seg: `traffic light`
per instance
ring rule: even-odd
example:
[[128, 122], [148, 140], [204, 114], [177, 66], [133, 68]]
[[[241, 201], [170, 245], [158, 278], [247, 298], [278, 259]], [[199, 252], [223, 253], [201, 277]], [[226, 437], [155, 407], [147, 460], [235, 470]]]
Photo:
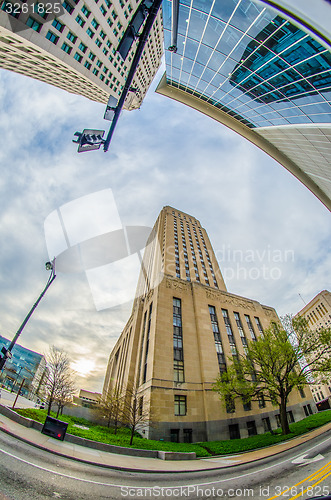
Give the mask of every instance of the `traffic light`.
[[148, 15], [150, 9], [153, 3], [151, 0], [143, 0], [136, 11], [123, 36], [118, 46], [117, 51], [124, 61], [125, 61], [134, 40], [139, 37], [138, 33], [144, 21]]
[[78, 153], [86, 151], [95, 150], [99, 149], [101, 145], [105, 144], [105, 140], [103, 138], [105, 131], [101, 130], [84, 129], [82, 133], [78, 132], [75, 133], [74, 136], [77, 136], [77, 140], [73, 140], [74, 143], [78, 143]]

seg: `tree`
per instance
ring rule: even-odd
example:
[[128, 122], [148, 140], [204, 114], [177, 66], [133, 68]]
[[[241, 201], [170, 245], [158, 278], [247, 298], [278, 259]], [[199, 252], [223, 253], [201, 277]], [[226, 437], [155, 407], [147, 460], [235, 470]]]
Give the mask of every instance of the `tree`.
[[132, 384], [132, 385], [129, 384], [126, 389], [125, 394], [123, 405], [123, 409], [121, 419], [124, 424], [130, 428], [131, 432], [130, 441], [130, 445], [132, 444], [135, 431], [146, 426], [147, 423], [150, 423], [151, 416], [148, 402], [143, 400], [143, 396], [136, 385]]
[[98, 413], [107, 418], [107, 423], [108, 429], [112, 420], [114, 427], [114, 434], [116, 434], [118, 426], [121, 421], [122, 413], [123, 413], [124, 397], [123, 395], [117, 387], [113, 388], [114, 389], [109, 389], [107, 393], [98, 398], [98, 405], [96, 409]]
[[315, 331], [311, 331], [305, 318], [294, 319], [287, 315], [283, 320], [283, 326], [274, 323], [255, 341], [249, 341], [245, 355], [238, 355], [228, 367], [226, 372], [219, 376], [214, 385], [214, 390], [218, 392], [229, 410], [235, 399], [240, 398], [246, 403], [255, 400], [265, 400], [279, 406], [281, 428], [284, 435], [290, 432], [287, 416], [287, 405], [290, 394], [295, 389], [302, 390], [304, 386], [312, 383], [312, 379], [317, 376], [324, 378], [331, 370], [331, 328], [325, 328]]
[[46, 356], [47, 369], [45, 373], [45, 391], [47, 395], [48, 403], [48, 409], [47, 413], [49, 416], [53, 402], [60, 402], [60, 407], [66, 399], [72, 396], [75, 391], [74, 382], [74, 372], [70, 367], [70, 360], [67, 354], [62, 350], [52, 346]]
[[76, 386], [74, 381], [72, 377], [74, 373], [70, 372], [66, 376], [61, 379], [56, 391], [54, 400], [57, 405], [57, 413], [56, 418], [58, 418], [59, 414], [62, 414], [64, 407], [72, 401], [72, 397], [76, 390]]

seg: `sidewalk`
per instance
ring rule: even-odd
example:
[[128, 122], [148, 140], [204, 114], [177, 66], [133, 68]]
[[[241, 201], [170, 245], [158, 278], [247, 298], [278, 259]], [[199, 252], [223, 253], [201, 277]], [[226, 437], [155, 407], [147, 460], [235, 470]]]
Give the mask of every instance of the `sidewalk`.
[[275, 455], [299, 445], [327, 432], [331, 429], [331, 422], [306, 434], [277, 445], [258, 450], [230, 456], [214, 457], [193, 460], [167, 461], [154, 458], [150, 458], [122, 455], [91, 449], [86, 447], [51, 438], [34, 429], [25, 427], [0, 414], [0, 430], [32, 445], [58, 455], [91, 464], [125, 471], [146, 472], [174, 473], [212, 470], [241, 464], [250, 463], [260, 459]]

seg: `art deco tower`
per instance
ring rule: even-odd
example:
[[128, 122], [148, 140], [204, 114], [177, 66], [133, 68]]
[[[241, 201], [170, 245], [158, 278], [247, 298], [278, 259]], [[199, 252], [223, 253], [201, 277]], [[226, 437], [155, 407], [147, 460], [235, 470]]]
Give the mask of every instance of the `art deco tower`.
[[[206, 232], [196, 218], [167, 206], [161, 212], [153, 229], [145, 252], [143, 266], [131, 315], [110, 356], [103, 392], [114, 386], [124, 389], [128, 383], [136, 382], [141, 395], [141, 408], [144, 404], [150, 408], [154, 425], [145, 429], [145, 436], [150, 438], [189, 442], [240, 437], [262, 433], [278, 425], [277, 410], [264, 402], [241, 405], [226, 410], [212, 386], [219, 373], [224, 371], [231, 358], [245, 352], [248, 339], [254, 341], [272, 321], [278, 321], [278, 316], [273, 308], [261, 305], [256, 301], [228, 293], [212, 247]], [[296, 394], [289, 400], [289, 419], [301, 420], [305, 415], [305, 410], [310, 411], [315, 408], [311, 394], [306, 396]]]

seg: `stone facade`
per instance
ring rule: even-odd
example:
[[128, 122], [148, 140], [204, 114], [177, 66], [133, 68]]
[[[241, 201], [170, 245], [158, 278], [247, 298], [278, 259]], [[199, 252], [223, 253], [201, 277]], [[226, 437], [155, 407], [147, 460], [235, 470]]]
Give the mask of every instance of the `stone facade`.
[[[153, 241], [158, 243], [160, 249], [155, 260], [151, 251], [146, 259], [138, 285], [139, 292], [134, 304], [132, 314], [110, 356], [103, 392], [116, 385], [122, 389], [129, 383], [134, 381], [138, 384], [143, 404], [149, 406], [152, 424], [144, 429], [144, 435], [149, 438], [179, 441], [200, 441], [229, 438], [238, 436], [243, 437], [277, 427], [277, 409], [266, 402], [263, 408], [253, 401], [250, 408], [237, 403], [234, 412], [228, 413], [218, 395], [212, 389], [213, 384], [231, 356], [244, 352], [247, 341], [258, 337], [264, 329], [268, 328], [271, 321], [279, 321], [276, 311], [253, 300], [232, 294], [227, 291], [211, 245], [205, 231], [197, 220], [170, 207], [165, 207], [160, 214], [152, 234]], [[310, 411], [316, 411], [311, 394], [307, 392], [307, 396], [301, 397], [297, 392], [293, 392], [289, 402], [289, 419], [300, 420], [306, 415], [303, 406], [310, 405]]]
[[[323, 327], [326, 328], [331, 327], [331, 294], [328, 290], [323, 290], [312, 299], [295, 317], [302, 316], [307, 319], [309, 327], [313, 330], [317, 330]], [[331, 379], [326, 383], [321, 383], [317, 382], [311, 385], [311, 389], [315, 402], [317, 403], [331, 397]]]

